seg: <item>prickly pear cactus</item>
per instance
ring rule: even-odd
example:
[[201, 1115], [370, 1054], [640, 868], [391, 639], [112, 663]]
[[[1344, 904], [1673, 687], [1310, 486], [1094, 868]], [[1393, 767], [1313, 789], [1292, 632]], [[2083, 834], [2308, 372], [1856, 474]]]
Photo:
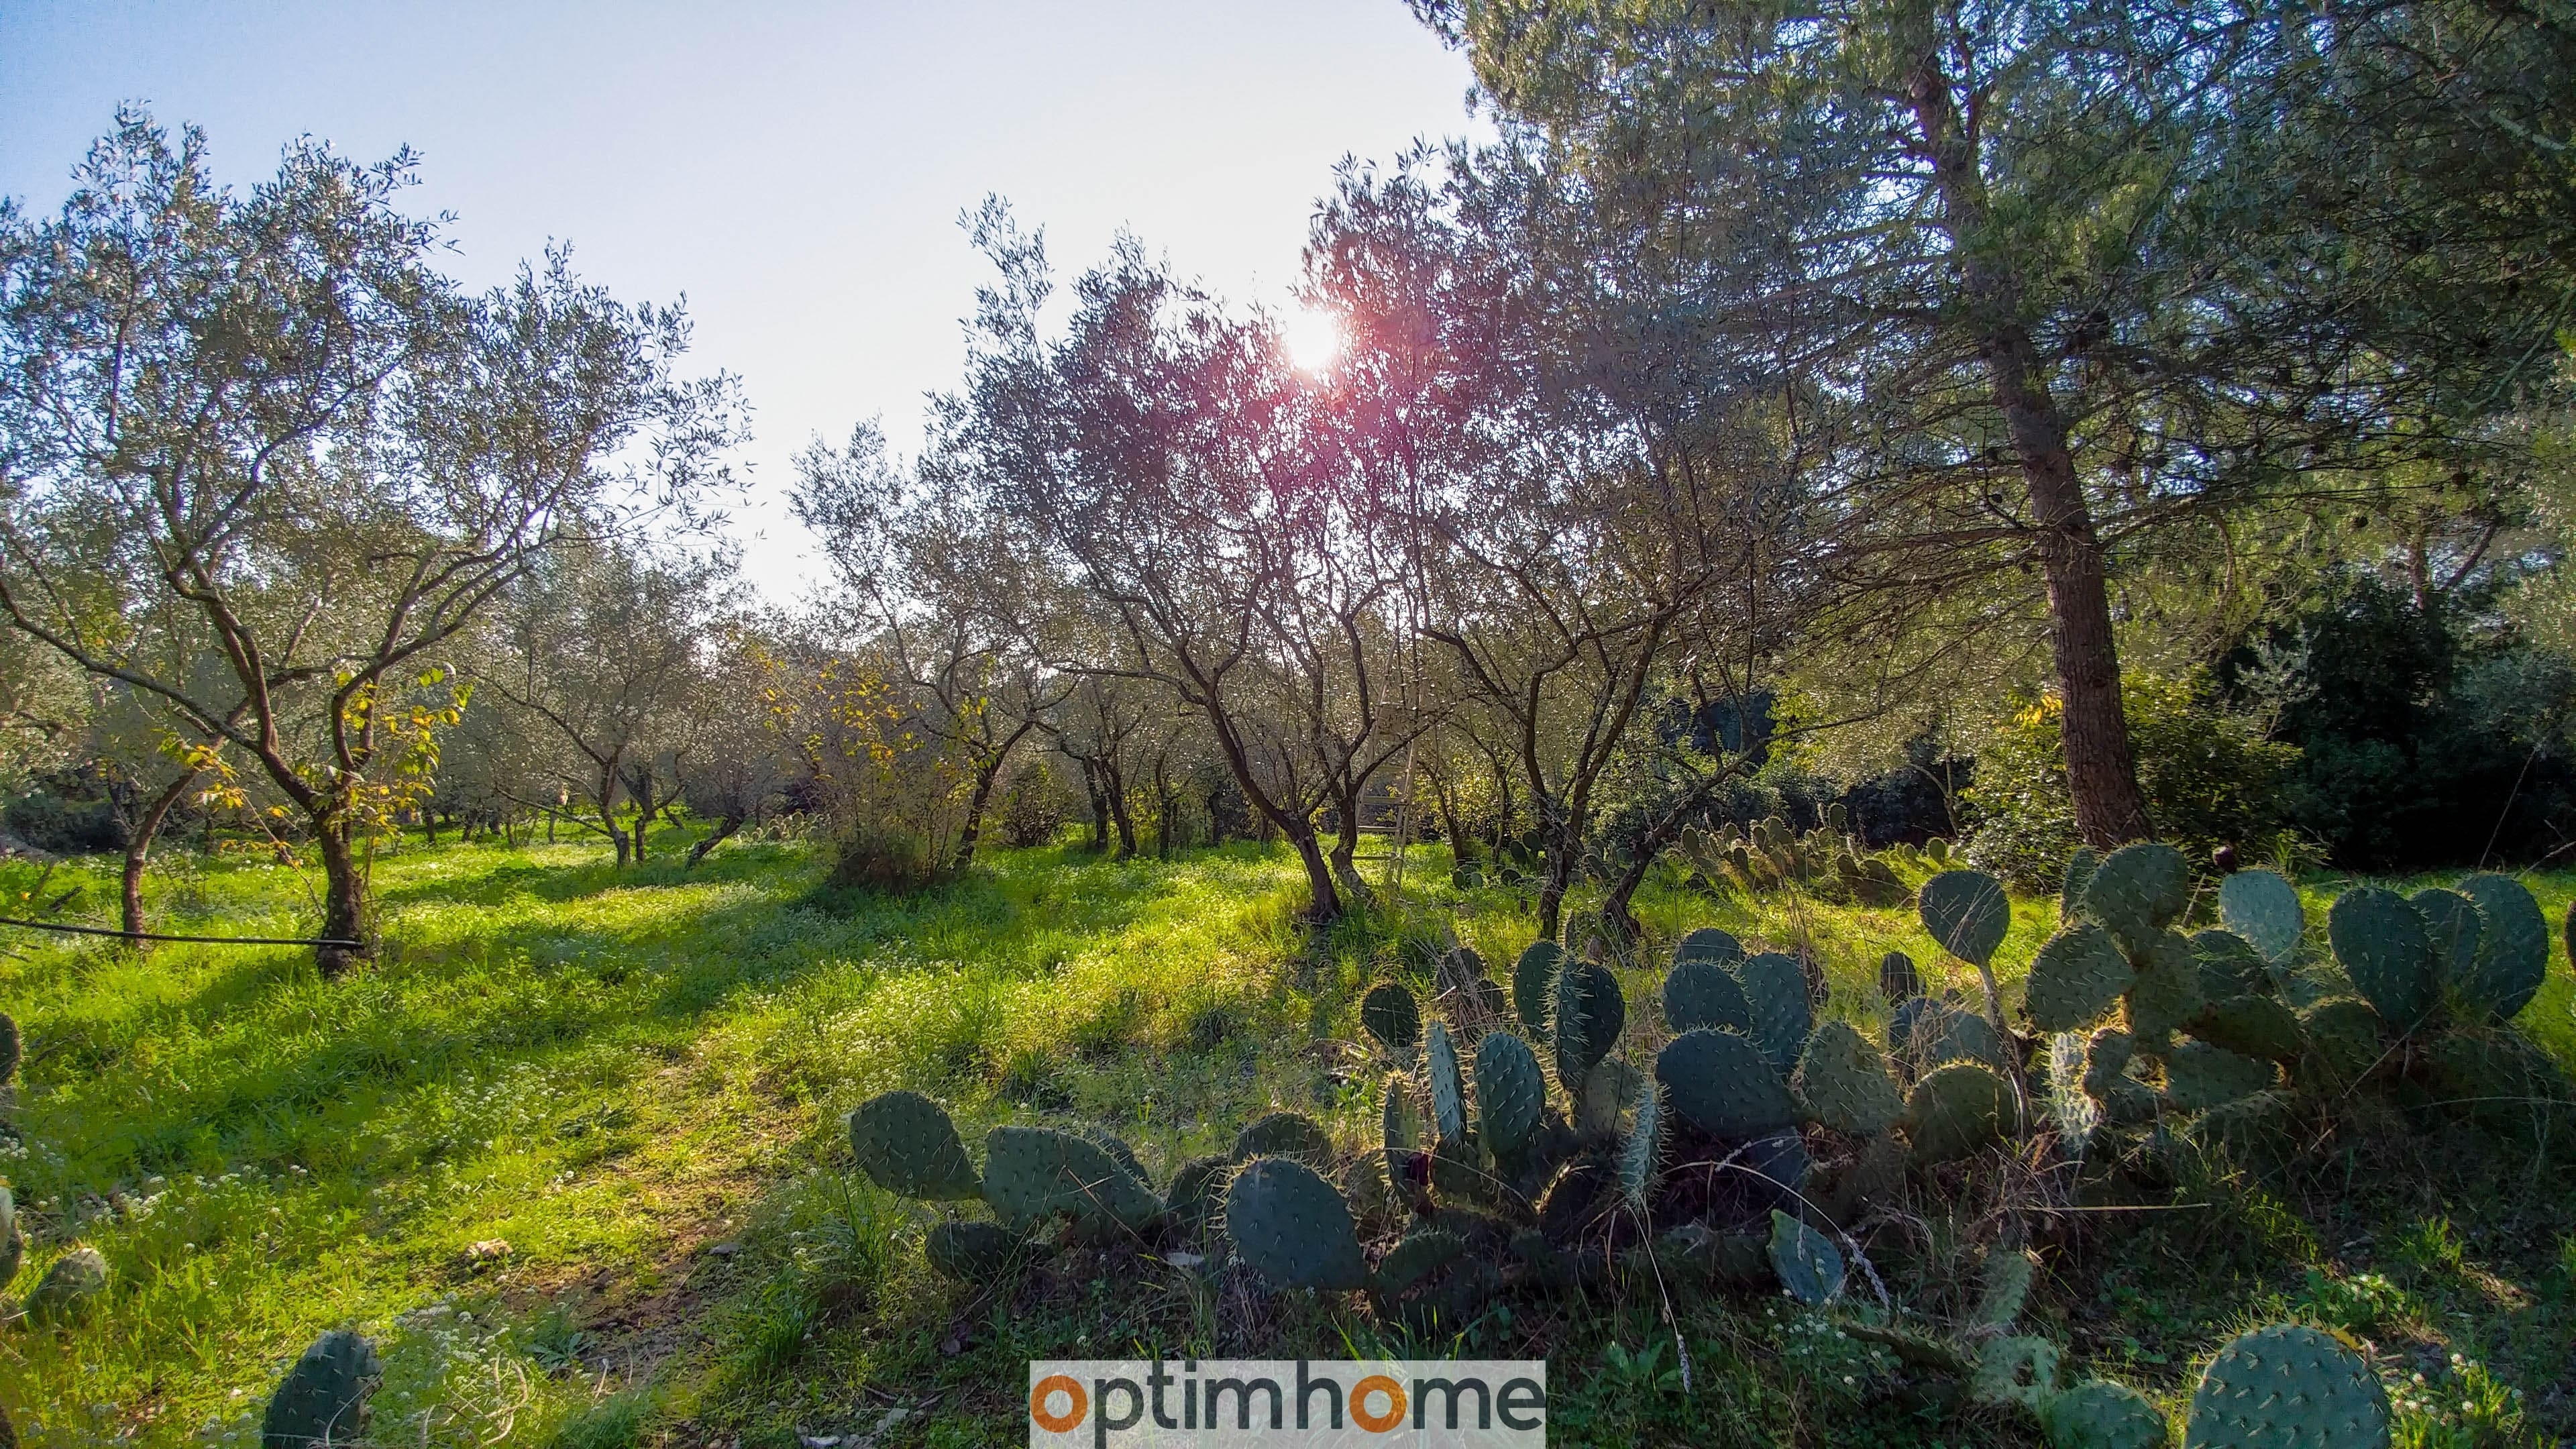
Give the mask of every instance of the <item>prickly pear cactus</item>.
[[1220, 1217], [1224, 1192], [1236, 1165], [1225, 1156], [1209, 1155], [1187, 1159], [1173, 1174], [1168, 1195], [1167, 1213], [1170, 1221], [1183, 1241], [1195, 1241]]
[[988, 1282], [1001, 1274], [1023, 1242], [995, 1223], [979, 1219], [938, 1222], [926, 1236], [925, 1256], [931, 1268], [954, 1281], [970, 1283]]
[[2213, 1001], [2241, 995], [2273, 993], [2277, 986], [2262, 955], [2245, 939], [2231, 931], [2207, 928], [2188, 937], [2198, 967], [2203, 995]]
[[1963, 961], [1982, 966], [1987, 964], [2010, 930], [2010, 908], [2000, 881], [1984, 872], [1952, 869], [1927, 879], [1918, 896], [1918, 911], [1924, 927], [1945, 951]]
[[2463, 879], [2455, 889], [2475, 903], [2484, 928], [2474, 962], [2465, 972], [2454, 972], [2453, 985], [2463, 999], [2485, 1009], [2498, 1021], [2508, 1021], [2528, 1005], [2545, 978], [2548, 953], [2548, 924], [2529, 890], [2511, 877], [2483, 872]]
[[1768, 1256], [1784, 1290], [1796, 1301], [1811, 1308], [1825, 1306], [1842, 1295], [1846, 1274], [1845, 1262], [1830, 1238], [1778, 1209], [1773, 1210]]
[[1882, 1052], [1856, 1029], [1842, 1021], [1828, 1021], [1812, 1032], [1793, 1079], [1793, 1092], [1815, 1119], [1827, 1127], [1852, 1136], [1869, 1137], [1885, 1131], [1903, 1114], [1904, 1105]]
[[2358, 1081], [2381, 1062], [2387, 1050], [2382, 1037], [2383, 1024], [2377, 1012], [2364, 1002], [2349, 998], [2335, 998], [2316, 1004], [2300, 1014], [2300, 1028], [2304, 1046], [2302, 1074], [2315, 1074], [2327, 1088], [2342, 1088]]
[[1369, 1282], [1352, 1216], [1342, 1196], [1311, 1168], [1287, 1158], [1258, 1158], [1237, 1171], [1226, 1197], [1226, 1228], [1239, 1256], [1265, 1277], [1282, 1286], [1334, 1291], [1362, 1289]]
[[2286, 878], [2268, 868], [2235, 871], [2222, 882], [2219, 893], [2220, 916], [2229, 930], [2250, 944], [2273, 967], [2285, 966], [2296, 957], [2306, 930], [2304, 911], [2296, 889]]
[[1998, 1248], [1989, 1252], [1980, 1268], [1980, 1298], [1970, 1320], [1976, 1327], [2000, 1330], [2009, 1328], [2022, 1312], [2036, 1278], [2037, 1263], [2028, 1251], [2014, 1251]]
[[1990, 1405], [2015, 1405], [2035, 1410], [2055, 1394], [2059, 1354], [2054, 1342], [2034, 1336], [2004, 1336], [1989, 1341], [1979, 1350], [1976, 1369], [1970, 1384], [1971, 1398]]
[[2340, 894], [2329, 911], [2328, 929], [2335, 956], [2355, 986], [2388, 1024], [2403, 1033], [2422, 1023], [2439, 1003], [2439, 985], [2434, 948], [2421, 914], [2406, 899], [2380, 887], [2360, 887]]
[[1427, 1069], [1435, 1138], [1442, 1142], [1462, 1140], [1466, 1131], [1465, 1093], [1454, 1041], [1444, 1022], [1434, 1020], [1427, 1030]]
[[2483, 924], [2477, 905], [2462, 893], [2432, 887], [2407, 898], [2424, 920], [2427, 936], [2433, 946], [2437, 976], [2458, 989], [2468, 985], [2477, 964]]
[[2099, 865], [2099, 855], [2089, 846], [2079, 846], [2070, 854], [2062, 879], [2059, 902], [2061, 923], [2071, 923], [2082, 916], [2084, 892]]
[[357, 1442], [363, 1429], [367, 1400], [381, 1376], [381, 1366], [373, 1347], [362, 1337], [347, 1330], [327, 1331], [309, 1346], [272, 1396], [263, 1420], [262, 1449], [312, 1449]]
[[2169, 931], [2150, 937], [2141, 951], [2134, 948], [2132, 958], [2139, 971], [2126, 997], [2126, 1021], [2142, 1052], [2152, 1054], [2161, 1050], [2163, 1041], [2198, 1015], [2207, 1004], [2202, 988], [2200, 964], [2187, 938]]
[[1619, 1143], [1616, 1162], [1621, 1193], [1632, 1211], [1643, 1214], [1654, 1184], [1663, 1147], [1664, 1100], [1661, 1088], [1648, 1082], [1638, 1089], [1630, 1131]]
[[1534, 1034], [1545, 1034], [1549, 1025], [1553, 985], [1566, 956], [1562, 947], [1550, 940], [1540, 940], [1525, 949], [1516, 962], [1513, 979], [1513, 1003], [1516, 1014], [1525, 1029]]
[[1671, 963], [1675, 968], [1688, 961], [1703, 961], [1726, 967], [1742, 960], [1745, 954], [1738, 939], [1724, 930], [1712, 927], [1697, 929], [1687, 934], [1674, 948]]
[[1729, 1140], [1752, 1138], [1796, 1124], [1799, 1116], [1797, 1104], [1752, 1039], [1732, 1032], [1703, 1029], [1685, 1033], [1668, 1044], [1658, 1056], [1655, 1073], [1674, 1111], [1704, 1131]]
[[1560, 970], [1552, 996], [1551, 1045], [1559, 1080], [1569, 1091], [1577, 1089], [1587, 1072], [1608, 1056], [1625, 1024], [1625, 999], [1614, 975], [1601, 964], [1568, 960]]
[[2171, 1439], [2165, 1418], [2139, 1391], [2122, 1384], [2095, 1379], [2052, 1396], [2040, 1405], [2036, 1414], [2052, 1449], [2166, 1449]]
[[2239, 1054], [2294, 1066], [2306, 1046], [2296, 1014], [2276, 996], [2246, 994], [2215, 1001], [2194, 1020], [2190, 1027], [2195, 1036]]
[[878, 1186], [897, 1195], [927, 1200], [963, 1199], [978, 1196], [983, 1188], [946, 1110], [918, 1092], [900, 1090], [882, 1094], [861, 1105], [848, 1120], [853, 1153], [860, 1167]]
[[1881, 959], [1878, 970], [1878, 980], [1881, 996], [1892, 1006], [1923, 996], [1924, 988], [1914, 961], [1902, 951], [1888, 951]]
[[1999, 1073], [2009, 1070], [2006, 1047], [1984, 1017], [1934, 998], [1920, 998], [1909, 1004], [1923, 1009], [1898, 1013], [1897, 1028], [1892, 1034], [1898, 1055], [1918, 1075], [1953, 1061], [1975, 1061]]
[[1403, 1060], [1410, 1059], [1420, 1039], [1421, 1023], [1419, 1007], [1412, 990], [1393, 982], [1382, 982], [1372, 988], [1364, 997], [1361, 1008], [1361, 1021], [1364, 1029], [1390, 1053]]
[[2002, 1077], [1980, 1065], [1955, 1061], [1920, 1078], [1909, 1097], [1905, 1123], [1915, 1162], [1927, 1165], [1951, 1161], [1974, 1154], [2018, 1127], [2011, 1087]]
[[2026, 1008], [2034, 1025], [2045, 1031], [2071, 1031], [2089, 1025], [2116, 1005], [2136, 979], [2136, 970], [2106, 930], [2088, 921], [2058, 932], [2043, 944], [2031, 964], [2026, 990]]
[[2384, 1392], [2362, 1359], [2330, 1334], [2304, 1325], [2282, 1324], [2254, 1330], [2229, 1341], [2203, 1373], [2192, 1400], [2184, 1449], [2384, 1449], [2390, 1442], [2389, 1410]]
[[1048, 1129], [1000, 1126], [988, 1133], [984, 1195], [1005, 1225], [1024, 1233], [1054, 1217], [1065, 1216], [1092, 1228], [1111, 1226], [1131, 1232], [1142, 1231], [1163, 1209], [1152, 1193], [1103, 1147], [1072, 1134]]
[[1661, 994], [1667, 1026], [1676, 1033], [1703, 1028], [1725, 1028], [1751, 1034], [1754, 1025], [1752, 1011], [1741, 985], [1725, 966], [1710, 958], [1691, 958], [1677, 962], [1665, 979]]
[[1476, 1049], [1474, 1065], [1482, 1142], [1498, 1161], [1515, 1161], [1525, 1155], [1536, 1133], [1546, 1105], [1546, 1083], [1535, 1054], [1517, 1035], [1499, 1031], [1488, 1034]]
[[1295, 1157], [1320, 1170], [1329, 1167], [1336, 1154], [1328, 1132], [1314, 1120], [1296, 1112], [1280, 1111], [1263, 1115], [1239, 1131], [1229, 1156], [1238, 1164], [1259, 1156]]
[[2189, 869], [2179, 851], [2159, 842], [2137, 842], [2114, 851], [2102, 860], [2085, 887], [2083, 915], [2105, 927], [2134, 953], [2160, 934], [2179, 916], [2188, 900]]
[[2272, 1062], [2242, 1055], [2204, 1041], [2194, 1040], [2178, 1043], [2165, 1055], [2166, 1089], [2174, 1104], [2188, 1111], [2206, 1111], [2276, 1086], [2278, 1072]]
[[1797, 957], [1781, 953], [1765, 953], [1748, 958], [1741, 967], [1741, 983], [1753, 1020], [1752, 1036], [1775, 1071], [1785, 1075], [1795, 1068], [1813, 1024], [1804, 968]]

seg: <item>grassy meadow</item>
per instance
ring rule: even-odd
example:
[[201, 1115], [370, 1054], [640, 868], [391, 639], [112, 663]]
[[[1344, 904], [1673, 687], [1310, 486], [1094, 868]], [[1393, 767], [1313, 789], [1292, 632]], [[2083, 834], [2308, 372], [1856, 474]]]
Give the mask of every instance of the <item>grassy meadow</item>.
[[[385, 1357], [371, 1435], [386, 1445], [645, 1444], [948, 1446], [1025, 1443], [1024, 1360], [1044, 1354], [1373, 1352], [1383, 1342], [1366, 1312], [1140, 1258], [1071, 1252], [998, 1289], [967, 1290], [931, 1276], [917, 1244], [932, 1215], [851, 1173], [840, 1117], [873, 1092], [910, 1085], [949, 1103], [970, 1143], [992, 1122], [1074, 1118], [1111, 1127], [1160, 1175], [1272, 1106], [1314, 1113], [1354, 1152], [1375, 1137], [1377, 1073], [1354, 1020], [1360, 991], [1389, 972], [1425, 985], [1445, 930], [1504, 972], [1533, 929], [1508, 892], [1450, 890], [1445, 850], [1419, 851], [1402, 902], [1309, 941], [1293, 858], [1247, 845], [1116, 864], [1067, 848], [995, 853], [970, 876], [906, 901], [826, 889], [820, 848], [793, 841], [731, 844], [687, 871], [676, 833], [647, 865], [617, 871], [598, 845], [409, 844], [376, 860], [387, 950], [371, 969], [326, 986], [299, 949], [163, 945], [140, 957], [108, 943], [0, 931], [0, 999], [29, 1040], [0, 1155], [32, 1246], [17, 1291], [79, 1243], [102, 1250], [114, 1275], [105, 1310], [76, 1326], [0, 1330], [0, 1399], [28, 1444], [253, 1444], [266, 1394], [321, 1329], [360, 1327]], [[2551, 1444], [2576, 1429], [2576, 1211], [2565, 1182], [2461, 1133], [2356, 1134], [2336, 1170], [2283, 1183], [2186, 1183], [2164, 1208], [2044, 1223], [2048, 1273], [2032, 1313], [2083, 1364], [2172, 1398], [2233, 1325], [2292, 1313], [2373, 1342], [2401, 1400], [2401, 1445]], [[2027, 1422], [1928, 1393], [1787, 1302], [1652, 1301], [1598, 1294], [1586, 1301], [1507, 1300], [1463, 1335], [1480, 1356], [1548, 1355], [1557, 1376], [1554, 1443], [2035, 1444]], [[1662, 880], [1640, 899], [1653, 963], [1683, 930], [1710, 923], [1775, 946], [1809, 941], [1830, 966], [1833, 1013], [1876, 1024], [1875, 959], [1892, 947], [1954, 977], [1911, 913], [1703, 896]], [[151, 878], [156, 925], [174, 931], [293, 935], [310, 924], [318, 881], [291, 865], [170, 854]], [[1899, 1298], [1946, 1291], [1986, 1202], [1925, 1205], [1918, 1233], [1886, 1271]], [[113, 906], [113, 862], [0, 865], [0, 895], [22, 915], [75, 889], [73, 919]], [[2576, 1065], [2576, 1001], [2562, 953], [2522, 1028]], [[1627, 1052], [1644, 1061], [1660, 1037], [1651, 968], [1632, 974]], [[2054, 901], [2022, 901], [2000, 960], [2010, 975], [2054, 925]], [[2576, 896], [2576, 873], [2531, 878], [2553, 923]], [[1668, 1374], [1676, 1334], [1691, 1353], [1688, 1392]]]

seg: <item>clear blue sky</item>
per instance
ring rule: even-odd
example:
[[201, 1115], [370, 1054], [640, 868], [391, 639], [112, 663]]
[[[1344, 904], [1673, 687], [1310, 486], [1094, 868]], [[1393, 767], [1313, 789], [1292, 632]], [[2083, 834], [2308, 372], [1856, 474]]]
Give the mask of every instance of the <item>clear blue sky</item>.
[[1228, 296], [1277, 303], [1295, 280], [1306, 220], [1340, 156], [1389, 159], [1413, 138], [1465, 132], [1468, 71], [1394, 0], [1133, 0], [1129, 3], [593, 4], [118, 3], [0, 0], [0, 191], [41, 213], [60, 206], [70, 168], [123, 100], [147, 101], [163, 122], [204, 125], [223, 178], [244, 183], [273, 169], [279, 144], [307, 132], [367, 160], [409, 143], [425, 157], [416, 209], [455, 211], [456, 276], [488, 285], [554, 237], [572, 241], [581, 271], [634, 301], [689, 296], [699, 365], [741, 373], [756, 409], [757, 500], [736, 523], [764, 590], [783, 599], [812, 566], [796, 528], [775, 507], [794, 452], [816, 433], [839, 439], [858, 418], [881, 413], [899, 447], [916, 439], [922, 392], [951, 384], [962, 354], [958, 323], [983, 275], [954, 218], [993, 191], [1046, 231], [1060, 274], [1099, 258], [1122, 225]]

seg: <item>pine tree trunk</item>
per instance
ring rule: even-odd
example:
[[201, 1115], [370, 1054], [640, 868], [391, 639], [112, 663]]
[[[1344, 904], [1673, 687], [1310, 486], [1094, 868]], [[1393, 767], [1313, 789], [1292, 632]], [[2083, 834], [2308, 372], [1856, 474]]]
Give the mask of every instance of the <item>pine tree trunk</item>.
[[1963, 125], [1926, 8], [1917, 19], [1925, 28], [1906, 84], [1942, 203], [1944, 224], [1960, 254], [1964, 310], [2018, 460], [2035, 517], [2037, 550], [2048, 588], [2052, 652], [2061, 690], [2064, 754], [2077, 827], [2088, 843], [2102, 849], [2153, 835], [2127, 732], [2103, 556], [2070, 447], [2066, 423], [2047, 384], [2045, 369], [2023, 315], [2021, 282], [1991, 242], [1989, 201], [1973, 139]]

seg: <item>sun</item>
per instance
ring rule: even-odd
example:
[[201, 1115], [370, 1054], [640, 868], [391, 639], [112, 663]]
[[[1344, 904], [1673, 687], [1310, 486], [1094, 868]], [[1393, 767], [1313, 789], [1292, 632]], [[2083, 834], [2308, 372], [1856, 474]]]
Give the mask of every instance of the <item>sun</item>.
[[1329, 311], [1301, 308], [1289, 313], [1282, 323], [1281, 338], [1288, 359], [1295, 368], [1310, 375], [1328, 372], [1342, 356], [1345, 342], [1342, 325], [1338, 317]]

